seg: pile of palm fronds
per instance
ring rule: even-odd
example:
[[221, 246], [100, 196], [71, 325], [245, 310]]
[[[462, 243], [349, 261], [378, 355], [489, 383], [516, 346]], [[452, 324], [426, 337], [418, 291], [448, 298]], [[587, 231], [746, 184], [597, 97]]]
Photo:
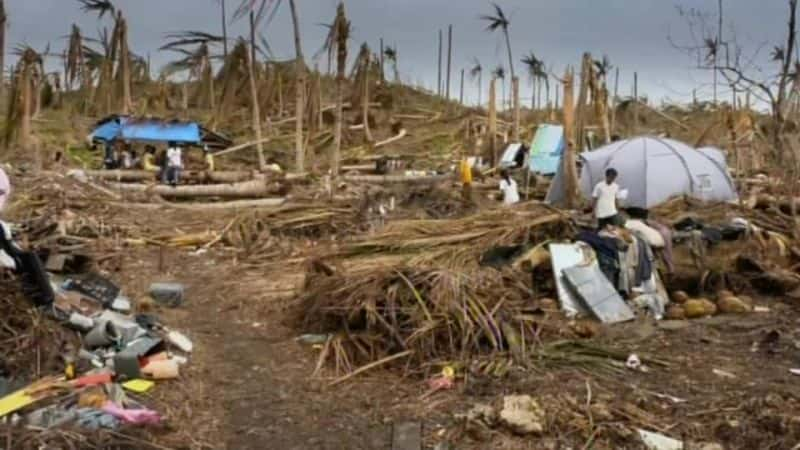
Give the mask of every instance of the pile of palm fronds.
[[[130, 430], [125, 433], [105, 430], [89, 432], [82, 430], [27, 428], [25, 427], [4, 425], [0, 427], [0, 435], [5, 443], [5, 448], [20, 450], [59, 449], [83, 449], [112, 450], [164, 449], [162, 445], [148, 443], [147, 438], [142, 438], [129, 434]], [[136, 430], [132, 430], [138, 434], [143, 434]]]
[[303, 296], [302, 313], [305, 330], [331, 333], [320, 358], [319, 367], [326, 362], [333, 362], [338, 370], [350, 372], [358, 365], [380, 360], [388, 355], [404, 353], [406, 368], [418, 368], [436, 361], [462, 360], [475, 355], [506, 351], [517, 355], [538, 336], [538, 324], [531, 319], [535, 289], [531, 274], [508, 266], [499, 269], [480, 266], [482, 253], [500, 246], [530, 246], [567, 235], [572, 229], [563, 215], [542, 205], [529, 205], [518, 209], [494, 210], [455, 220], [422, 220], [391, 223], [379, 234], [344, 244], [333, 254], [312, 263]]

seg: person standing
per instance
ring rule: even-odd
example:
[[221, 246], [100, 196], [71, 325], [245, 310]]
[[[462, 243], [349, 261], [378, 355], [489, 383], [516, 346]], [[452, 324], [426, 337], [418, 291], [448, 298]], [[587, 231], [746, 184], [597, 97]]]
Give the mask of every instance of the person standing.
[[620, 189], [616, 181], [618, 174], [614, 168], [608, 168], [605, 173], [605, 180], [600, 182], [595, 186], [592, 194], [594, 215], [598, 221], [598, 230], [602, 229], [609, 225], [620, 226], [620, 219], [618, 211], [618, 201]]
[[174, 142], [169, 142], [168, 145], [166, 163], [166, 182], [173, 186], [177, 186], [180, 180], [180, 173], [183, 167], [182, 158], [182, 149]]
[[515, 180], [510, 176], [509, 171], [505, 169], [501, 171], [501, 179], [499, 187], [503, 195], [503, 203], [507, 206], [514, 205], [520, 201], [518, 186]]

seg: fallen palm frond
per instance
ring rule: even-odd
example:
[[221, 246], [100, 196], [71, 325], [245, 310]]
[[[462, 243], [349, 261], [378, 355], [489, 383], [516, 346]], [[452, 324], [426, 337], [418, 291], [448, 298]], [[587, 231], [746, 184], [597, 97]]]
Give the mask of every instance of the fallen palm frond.
[[523, 320], [533, 295], [531, 274], [508, 267], [499, 270], [481, 266], [479, 262], [483, 253], [498, 246], [523, 245], [527, 242], [564, 235], [571, 230], [564, 217], [544, 206], [535, 204], [517, 209], [503, 209], [452, 220], [421, 220], [393, 222], [378, 234], [344, 244], [327, 258], [312, 264], [302, 299], [302, 314], [305, 327], [313, 326], [335, 335], [326, 345], [320, 357], [319, 368], [327, 361], [339, 371], [350, 372], [355, 367], [403, 352], [410, 352], [402, 361], [414, 370], [434, 360], [462, 360], [471, 356], [509, 351], [519, 353], [517, 347], [531, 346], [539, 325], [535, 321]]

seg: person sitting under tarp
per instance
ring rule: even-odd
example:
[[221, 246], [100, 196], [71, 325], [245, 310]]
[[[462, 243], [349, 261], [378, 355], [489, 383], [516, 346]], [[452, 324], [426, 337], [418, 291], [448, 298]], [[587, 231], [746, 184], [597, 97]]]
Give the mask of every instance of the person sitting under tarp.
[[104, 144], [104, 168], [107, 170], [112, 170], [118, 168], [118, 164], [117, 159], [115, 155], [114, 141], [106, 141]]
[[160, 167], [156, 163], [156, 149], [153, 145], [149, 145], [145, 147], [145, 152], [142, 159], [142, 166], [143, 170], [156, 173], [160, 171]]

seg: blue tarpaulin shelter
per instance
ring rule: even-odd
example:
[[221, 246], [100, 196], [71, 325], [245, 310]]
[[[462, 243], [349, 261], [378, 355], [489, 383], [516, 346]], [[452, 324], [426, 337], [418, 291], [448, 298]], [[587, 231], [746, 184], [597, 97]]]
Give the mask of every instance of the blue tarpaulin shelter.
[[196, 122], [169, 121], [160, 119], [144, 118], [134, 118], [127, 116], [119, 116], [115, 115], [98, 122], [90, 137], [92, 142], [99, 143], [106, 143], [118, 140], [130, 142], [176, 142], [185, 145], [207, 146], [212, 149], [226, 148], [232, 144], [231, 140], [219, 134], [211, 132], [202, 127]]
[[529, 165], [531, 171], [537, 173], [544, 175], [552, 175], [557, 172], [565, 146], [564, 139], [564, 131], [562, 126], [556, 125], [543, 124], [539, 126], [533, 140], [531, 145]]

